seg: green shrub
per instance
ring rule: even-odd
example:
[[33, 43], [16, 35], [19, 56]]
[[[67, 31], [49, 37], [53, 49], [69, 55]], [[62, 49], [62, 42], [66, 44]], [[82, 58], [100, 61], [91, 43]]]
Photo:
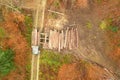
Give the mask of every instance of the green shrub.
[[102, 0], [96, 0], [98, 4], [99, 2], [99, 4], [102, 3]]
[[119, 47], [120, 47], [120, 44], [116, 45]]
[[31, 74], [30, 76], [31, 70], [31, 64], [29, 62], [26, 66], [26, 79], [24, 80], [30, 80], [30, 78]]
[[118, 32], [119, 28], [116, 26], [108, 26], [109, 30], [113, 32]]
[[5, 31], [1, 26], [0, 28], [0, 38], [4, 38], [6, 35]]
[[31, 26], [33, 22], [33, 21], [32, 17], [28, 16], [25, 16], [25, 23], [27, 27]]
[[61, 65], [62, 66], [64, 64], [66, 64], [71, 63], [73, 58], [72, 59], [72, 55], [68, 54], [62, 54], [55, 52], [47, 50], [43, 50], [45, 51], [42, 51], [40, 59], [40, 80], [49, 80], [47, 79], [51, 80], [55, 80], [56, 77], [59, 69]]
[[93, 26], [91, 22], [87, 22], [86, 27], [87, 25], [87, 28], [91, 29]]
[[104, 19], [102, 22], [101, 20], [100, 27], [102, 30], [106, 30], [107, 26], [107, 23]]
[[27, 30], [26, 34], [25, 35], [26, 38], [30, 46], [31, 42], [31, 38], [32, 30], [33, 21], [32, 17], [26, 16], [25, 17], [25, 22]]
[[10, 49], [4, 50], [0, 49], [0, 77], [3, 76], [7, 75], [14, 67], [13, 56], [14, 58], [14, 52]]
[[101, 20], [100, 27], [102, 30], [106, 30], [114, 32], [116, 32], [120, 29], [118, 27], [113, 24], [113, 19], [109, 18], [111, 19], [107, 19], [102, 21]]
[[55, 0], [54, 3], [53, 3], [55, 8], [57, 8], [61, 5], [60, 4], [59, 0]]

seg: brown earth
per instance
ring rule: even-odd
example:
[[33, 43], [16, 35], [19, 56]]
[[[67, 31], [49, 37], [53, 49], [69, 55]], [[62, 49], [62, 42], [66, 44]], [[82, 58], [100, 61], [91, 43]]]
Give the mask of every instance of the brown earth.
[[116, 65], [120, 67], [120, 29], [117, 33], [109, 32], [105, 33], [108, 35], [109, 40], [108, 40], [110, 45], [112, 48], [111, 53], [110, 51], [109, 57], [115, 61]]
[[[21, 26], [22, 23], [23, 25], [24, 20], [24, 16], [21, 14], [16, 13], [12, 12], [6, 13], [8, 12], [4, 12], [4, 19], [5, 21], [1, 24], [3, 28], [4, 28], [7, 33], [7, 37], [4, 41], [2, 45], [3, 48], [11, 48], [15, 51], [14, 62], [15, 60], [16, 69], [11, 72], [9, 73], [11, 74], [9, 74], [2, 79], [3, 80], [25, 80], [26, 78], [26, 64], [29, 62], [27, 61], [30, 56], [29, 55], [31, 54], [28, 54], [30, 50], [30, 47], [28, 47], [28, 43], [27, 43], [25, 38], [22, 34], [25, 30], [25, 26]], [[20, 26], [19, 24], [20, 22]]]
[[116, 62], [116, 66], [117, 64], [120, 68], [120, 58], [119, 60], [120, 56], [120, 46], [119, 48], [120, 40], [120, 4], [119, 6], [120, 2], [119, 0], [114, 0], [116, 1], [109, 0], [111, 1], [107, 1], [103, 3], [100, 5], [99, 6], [98, 10], [97, 11], [99, 14], [101, 18], [101, 15], [103, 19], [107, 18], [108, 19], [112, 19], [112, 21], [111, 25], [113, 26], [117, 26], [119, 30], [117, 31], [119, 32], [113, 33], [115, 32], [107, 31], [106, 33], [107, 39], [109, 43], [109, 46], [111, 46], [111, 52], [109, 52], [108, 57], [109, 57], [115, 61]]
[[89, 6], [89, 1], [87, 0], [77, 0], [76, 3], [75, 7], [76, 6], [82, 8], [88, 8]]
[[120, 56], [120, 46], [119, 48], [120, 40], [120, 22], [119, 24], [120, 20], [120, 4], [119, 6], [120, 2], [119, 0], [114, 0], [116, 1], [109, 0], [111, 1], [107, 1], [103, 2], [100, 6], [99, 4], [99, 7], [97, 11], [99, 14], [101, 18], [106, 19], [112, 19], [112, 23], [111, 21], [110, 25], [115, 26], [117, 26], [119, 30], [117, 32], [107, 31], [105, 34], [107, 38], [108, 44], [109, 45], [111, 50], [110, 51], [108, 54], [108, 57], [114, 61], [115, 65], [117, 65], [120, 69], [120, 58], [119, 60]]
[[[118, 45], [120, 39], [119, 36], [119, 32], [117, 33], [106, 32], [99, 27], [101, 22], [101, 21], [112, 18], [114, 22], [113, 24], [119, 26], [120, 8], [120, 4], [119, 6], [120, 1], [118, 0], [99, 0], [102, 2], [97, 2], [97, 0], [77, 0], [77, 1], [74, 5], [61, 3], [61, 4], [63, 8], [67, 7], [67, 9], [65, 12], [66, 15], [69, 22], [70, 23], [66, 25], [69, 25], [74, 24], [78, 26], [79, 32], [79, 49], [74, 51], [75, 52], [75, 56], [80, 59], [81, 58], [87, 59], [97, 63], [107, 68], [112, 71], [119, 76], [120, 68], [118, 65], [120, 64], [119, 50], [120, 50], [118, 46], [115, 45]], [[82, 74], [77, 70], [75, 70], [75, 64], [71, 64], [73, 65], [65, 65], [61, 68], [64, 70], [59, 69], [62, 70], [59, 72], [58, 79], [63, 80], [78, 80], [81, 77], [77, 74]], [[104, 70], [99, 68], [93, 67], [95, 70], [95, 72], [94, 71], [92, 72], [91, 70], [91, 76], [93, 76], [92, 78], [86, 75], [90, 75], [88, 74], [84, 74], [88, 77], [87, 79], [83, 78], [83, 80], [100, 80], [100, 79], [105, 80], [100, 76], [102, 75], [97, 75], [97, 77], [94, 73], [98, 72], [102, 71], [101, 72], [100, 74], [104, 73]], [[91, 28], [88, 28], [87, 26], [88, 22], [91, 26]], [[110, 36], [114, 34], [114, 38]], [[86, 70], [86, 73], [90, 72]], [[88, 70], [92, 67], [88, 66], [90, 67]], [[94, 78], [94, 76], [96, 76], [95, 79]], [[59, 11], [61, 11], [60, 8]], [[78, 79], [74, 79], [77, 78], [79, 78]], [[70, 2], [69, 0], [68, 2]], [[62, 0], [61, 1], [62, 3]]]
[[115, 79], [112, 77], [114, 76], [108, 73], [110, 72], [108, 72], [103, 68], [97, 65], [88, 63], [89, 62], [85, 63], [87, 62], [82, 62], [80, 63], [66, 64], [61, 67], [58, 74], [58, 79], [56, 80], [102, 80]]

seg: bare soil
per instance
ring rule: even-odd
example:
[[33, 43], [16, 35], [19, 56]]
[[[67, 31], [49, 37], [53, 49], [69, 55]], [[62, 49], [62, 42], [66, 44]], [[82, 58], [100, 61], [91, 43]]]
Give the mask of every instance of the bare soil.
[[104, 80], [113, 79], [113, 75], [112, 77], [111, 74], [110, 74], [104, 69], [99, 66], [95, 65], [96, 64], [91, 64], [87, 62], [87, 63], [83, 61], [84, 62], [81, 61], [80, 63], [66, 64], [61, 67], [58, 74], [58, 79], [56, 80]]
[[[113, 35], [113, 33], [104, 31], [100, 27], [101, 21], [112, 18], [114, 20], [114, 24], [120, 27], [118, 17], [120, 17], [120, 7], [119, 5], [120, 1], [118, 0], [112, 1], [114, 0], [102, 0], [99, 2], [98, 2], [95, 0], [77, 0], [77, 2], [73, 4], [72, 5], [71, 1], [66, 1], [67, 4], [63, 3], [64, 1], [61, 0], [61, 4], [63, 9], [59, 9], [57, 11], [56, 8], [52, 7], [53, 10], [60, 12], [65, 12], [66, 17], [69, 23], [66, 25], [73, 25], [78, 26], [79, 34], [79, 48], [78, 50], [74, 50], [73, 52], [78, 59], [86, 59], [94, 62], [105, 67], [110, 70], [119, 77], [120, 76], [119, 62], [119, 58], [116, 56], [119, 56], [119, 50], [118, 46], [114, 47], [119, 43], [120, 38], [119, 37], [119, 32], [114, 34], [116, 37], [112, 38], [114, 37], [111, 38], [111, 35]], [[70, 64], [72, 65], [64, 65], [60, 70], [58, 76], [58, 80], [77, 80], [82, 78], [79, 74], [81, 74], [76, 68], [76, 65], [74, 64]], [[102, 79], [103, 80], [107, 80], [102, 78], [104, 71], [104, 69], [99, 69], [97, 65], [97, 68], [93, 65], [92, 69], [95, 69], [95, 72], [94, 71], [92, 72], [91, 68], [89, 65], [89, 69], [85, 71], [87, 73], [81, 75], [85, 75], [86, 77], [82, 79], [84, 80], [98, 80]], [[96, 72], [100, 72], [101, 75], [95, 75], [94, 73], [98, 73]], [[88, 73], [89, 73], [89, 70], [91, 70], [90, 73], [92, 73], [92, 74], [87, 74]], [[90, 24], [90, 26], [87, 25]], [[75, 0], [71, 0], [73, 1]], [[82, 70], [84, 70], [83, 68]], [[84, 71], [82, 72], [84, 73]], [[78, 68], [78, 65], [77, 66]], [[109, 79], [109, 76], [108, 77]]]

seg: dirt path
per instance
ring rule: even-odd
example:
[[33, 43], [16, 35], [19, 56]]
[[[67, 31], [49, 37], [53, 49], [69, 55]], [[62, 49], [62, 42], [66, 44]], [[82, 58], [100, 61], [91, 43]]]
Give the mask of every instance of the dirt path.
[[32, 62], [31, 67], [31, 80], [39, 80], [39, 64], [40, 54], [36, 55], [32, 55], [32, 61], [31, 64]]
[[[34, 16], [34, 28], [36, 29], [41, 33], [43, 31], [44, 23], [44, 17], [46, 2], [48, 0], [36, 0], [37, 4], [37, 5]], [[31, 72], [31, 80], [39, 80], [39, 65], [40, 53], [36, 54], [33, 53], [32, 56], [32, 62], [31, 67], [32, 65]], [[35, 42], [39, 44], [33, 44], [30, 46], [40, 46], [39, 43], [40, 42]], [[34, 41], [38, 41], [40, 40], [36, 40]], [[38, 39], [37, 37], [36, 39]]]

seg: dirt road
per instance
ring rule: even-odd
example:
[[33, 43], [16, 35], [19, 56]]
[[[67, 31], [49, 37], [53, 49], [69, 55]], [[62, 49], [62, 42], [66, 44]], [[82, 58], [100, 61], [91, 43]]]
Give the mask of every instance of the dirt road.
[[[36, 11], [35, 9], [35, 14], [33, 15], [34, 17], [34, 28], [38, 30], [37, 31], [41, 32], [40, 33], [43, 31], [44, 23], [44, 17], [46, 2], [48, 0], [36, 0], [37, 4]], [[32, 56], [32, 62], [31, 67], [32, 65], [31, 72], [31, 80], [39, 80], [39, 63], [40, 53], [36, 54], [33, 53]], [[38, 44], [37, 45], [35, 44], [31, 46], [40, 46], [39, 43], [39, 42], [37, 42]], [[36, 40], [34, 41], [39, 41], [40, 40]], [[38, 38], [37, 38], [35, 39], [40, 39]]]
[[38, 55], [32, 55], [32, 59], [31, 72], [31, 80], [39, 80], [39, 62], [40, 54], [36, 54]]

